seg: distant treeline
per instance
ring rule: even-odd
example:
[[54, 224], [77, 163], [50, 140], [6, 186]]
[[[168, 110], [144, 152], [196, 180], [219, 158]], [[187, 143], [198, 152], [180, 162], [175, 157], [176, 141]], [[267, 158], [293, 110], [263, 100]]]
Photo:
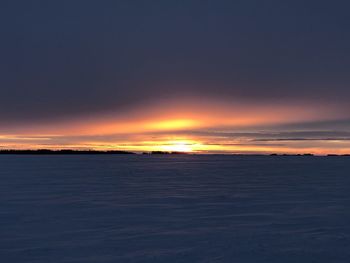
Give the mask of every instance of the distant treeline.
[[[73, 155], [74, 154], [85, 155], [110, 154], [135, 154], [137, 153], [127, 151], [113, 150], [104, 151], [92, 150], [74, 150], [70, 149], [54, 150], [46, 149], [28, 150], [6, 149], [2, 149], [4, 150], [0, 150], [0, 154], [21, 154], [26, 155], [24, 154], [39, 155], [52, 155], [69, 154]], [[143, 152], [142, 154], [150, 155], [167, 154], [186, 154], [182, 152], [174, 152], [156, 151], [152, 151], [150, 152]]]
[[[64, 155], [62, 154], [71, 155], [87, 155], [110, 154], [135, 154], [137, 153], [127, 151], [113, 150], [102, 151], [96, 150], [74, 150], [70, 149], [54, 150], [47, 149], [27, 150], [5, 149], [0, 150], [0, 155], [3, 154], [29, 155]], [[189, 154], [185, 152], [176, 152], [158, 151], [151, 151], [149, 152], [143, 152], [140, 154], [147, 155], [168, 155]], [[281, 154], [273, 153], [268, 155], [270, 156], [315, 156], [311, 153], [299, 154]], [[218, 154], [221, 155], [225, 155], [246, 156], [268, 156], [263, 154]], [[350, 156], [350, 154], [344, 154], [340, 155], [334, 154], [329, 154], [325, 156], [331, 157], [340, 156]], [[211, 155], [218, 155], [216, 154], [208, 154]], [[190, 153], [193, 154], [195, 153]]]
[[166, 154], [164, 155], [169, 154], [188, 154], [184, 152], [178, 152], [174, 151], [176, 152], [159, 151], [152, 151], [150, 152], [144, 152], [141, 154], [148, 155], [154, 155], [163, 154], [161, 155]]
[[[280, 154], [272, 153], [274, 154], [270, 154], [270, 156], [313, 156], [315, 155], [310, 153], [300, 154]], [[326, 156], [330, 157], [334, 156], [332, 157], [341, 156], [350, 156], [350, 154], [327, 154]]]
[[313, 156], [315, 155], [310, 153], [300, 154], [280, 154], [272, 153], [274, 154], [270, 154], [270, 156]]
[[64, 150], [52, 150], [48, 149], [28, 150], [20, 150], [8, 149], [10, 150], [3, 149], [5, 150], [0, 150], [0, 154], [26, 154], [41, 155], [46, 154], [50, 155], [69, 154], [82, 154], [86, 155], [91, 154], [91, 155], [102, 154], [134, 154], [133, 152], [114, 150], [107, 151], [89, 150], [68, 150], [70, 149]]

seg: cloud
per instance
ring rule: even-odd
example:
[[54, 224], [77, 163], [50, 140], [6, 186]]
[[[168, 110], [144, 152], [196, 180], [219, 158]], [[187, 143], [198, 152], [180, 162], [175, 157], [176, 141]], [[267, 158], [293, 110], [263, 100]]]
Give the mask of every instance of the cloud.
[[[348, 50], [350, 35], [348, 28], [348, 2], [315, 9], [312, 4], [289, 1], [282, 3], [231, 1], [205, 3], [199, 4], [195, 1], [177, 2], [159, 1], [148, 3], [124, 1], [109, 1], [103, 4], [91, 1], [78, 1], [71, 2], [59, 1], [47, 3], [23, 1], [20, 5], [8, 1], [1, 10], [1, 68], [0, 125], [57, 122], [106, 114], [126, 114], [136, 108], [142, 110], [149, 105], [156, 104], [161, 100], [170, 98], [179, 101], [191, 97], [235, 101], [249, 105], [258, 103], [268, 105], [285, 104], [300, 104], [321, 105], [326, 109], [335, 107], [344, 115], [348, 115], [349, 75], [347, 70], [350, 57]], [[326, 1], [318, 1], [318, 5], [324, 6]]]

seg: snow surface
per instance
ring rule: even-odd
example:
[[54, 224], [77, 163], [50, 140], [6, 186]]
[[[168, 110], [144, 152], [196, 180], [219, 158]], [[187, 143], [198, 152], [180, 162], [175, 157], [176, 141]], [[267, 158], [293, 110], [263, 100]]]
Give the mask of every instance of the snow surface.
[[8, 263], [23, 262], [49, 263], [54, 262], [167, 262], [266, 262], [270, 263], [307, 262], [350, 262], [350, 157], [191, 156], [110, 156], [29, 156], [0, 156], [0, 262]]

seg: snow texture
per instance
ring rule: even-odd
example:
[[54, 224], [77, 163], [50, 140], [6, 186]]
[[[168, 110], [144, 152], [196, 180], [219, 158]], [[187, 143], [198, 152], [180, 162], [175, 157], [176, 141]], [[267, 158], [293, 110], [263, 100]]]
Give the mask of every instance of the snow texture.
[[28, 156], [0, 156], [0, 261], [6, 263], [32, 263], [149, 262], [236, 262], [240, 263], [253, 262], [277, 263], [300, 262], [310, 263], [315, 262], [349, 262], [350, 256], [350, 157], [208, 156], [175, 155], [163, 156], [78, 156]]

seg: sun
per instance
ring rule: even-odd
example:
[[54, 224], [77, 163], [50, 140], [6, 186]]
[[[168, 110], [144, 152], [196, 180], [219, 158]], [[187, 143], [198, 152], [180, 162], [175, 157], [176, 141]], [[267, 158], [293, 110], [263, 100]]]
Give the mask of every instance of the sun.
[[176, 152], [192, 152], [193, 150], [191, 143], [185, 142], [181, 142], [175, 141], [177, 142], [169, 142], [168, 144], [160, 146], [163, 151]]

